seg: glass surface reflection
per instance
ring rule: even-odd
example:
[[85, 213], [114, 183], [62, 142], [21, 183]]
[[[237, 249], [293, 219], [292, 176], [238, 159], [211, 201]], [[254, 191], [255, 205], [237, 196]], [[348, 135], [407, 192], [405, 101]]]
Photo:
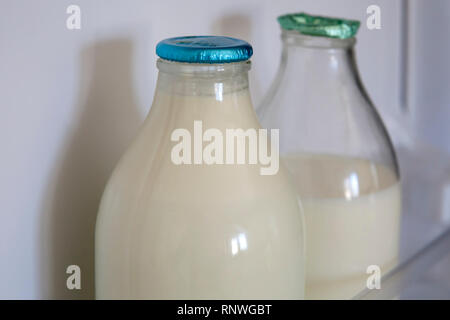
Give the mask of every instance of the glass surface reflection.
[[247, 244], [247, 239], [245, 233], [241, 233], [235, 237], [234, 236], [231, 240], [231, 252], [233, 256], [237, 254], [240, 250], [241, 251], [247, 250], [248, 245]]
[[346, 200], [351, 200], [359, 196], [359, 182], [358, 175], [354, 172], [353, 171], [344, 181], [344, 192]]

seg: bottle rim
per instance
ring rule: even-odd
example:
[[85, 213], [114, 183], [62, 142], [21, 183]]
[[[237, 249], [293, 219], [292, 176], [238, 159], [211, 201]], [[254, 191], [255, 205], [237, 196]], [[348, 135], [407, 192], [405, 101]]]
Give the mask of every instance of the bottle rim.
[[247, 72], [251, 69], [251, 61], [249, 60], [234, 62], [216, 64], [212, 63], [211, 64], [199, 63], [191, 63], [174, 61], [158, 58], [156, 64], [159, 71], [164, 73], [176, 75], [199, 77], [231, 77], [235, 75]]
[[288, 45], [307, 47], [313, 48], [332, 49], [344, 49], [353, 47], [356, 43], [356, 38], [354, 37], [342, 39], [340, 38], [333, 38], [321, 36], [314, 36], [303, 34], [297, 31], [293, 30], [288, 30], [281, 28], [281, 38], [283, 42]]

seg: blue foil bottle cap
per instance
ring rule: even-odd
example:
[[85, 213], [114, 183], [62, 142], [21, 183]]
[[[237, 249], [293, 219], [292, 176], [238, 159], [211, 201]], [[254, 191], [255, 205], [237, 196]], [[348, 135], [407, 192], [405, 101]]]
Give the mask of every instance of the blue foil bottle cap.
[[217, 64], [229, 63], [249, 60], [253, 53], [252, 45], [243, 40], [229, 37], [219, 36], [185, 36], [166, 39], [159, 42], [156, 47], [156, 54], [161, 58], [167, 60], [179, 62], [190, 63]]

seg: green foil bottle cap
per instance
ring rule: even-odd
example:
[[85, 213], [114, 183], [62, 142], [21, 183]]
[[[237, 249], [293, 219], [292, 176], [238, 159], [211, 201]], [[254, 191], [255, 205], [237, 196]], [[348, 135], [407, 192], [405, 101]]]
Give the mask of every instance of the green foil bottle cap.
[[345, 39], [354, 37], [357, 32], [360, 25], [360, 22], [356, 20], [349, 20], [337, 18], [320, 16], [315, 16], [304, 13], [295, 13], [283, 15], [278, 17], [278, 21], [283, 29], [288, 30], [294, 30], [306, 35]]

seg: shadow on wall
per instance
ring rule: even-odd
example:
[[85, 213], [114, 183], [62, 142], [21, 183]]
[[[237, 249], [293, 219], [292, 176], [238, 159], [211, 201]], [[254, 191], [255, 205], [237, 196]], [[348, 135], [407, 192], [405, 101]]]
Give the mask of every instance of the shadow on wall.
[[218, 19], [213, 23], [212, 28], [213, 34], [228, 36], [242, 39], [250, 42], [251, 36], [251, 22], [249, 17], [245, 15], [236, 13], [238, 14], [232, 14], [226, 15]]
[[[252, 25], [250, 16], [242, 14], [237, 13], [233, 14], [225, 15], [214, 22], [211, 27], [212, 31], [212, 34], [216, 35], [227, 36], [241, 39], [246, 41], [251, 44], [252, 34]], [[259, 96], [262, 92], [258, 78], [256, 76], [255, 72], [250, 72], [249, 75], [250, 80], [250, 84], [252, 95]]]
[[[94, 252], [95, 224], [98, 207], [105, 184], [115, 165], [136, 132], [143, 119], [139, 111], [133, 91], [132, 78], [132, 42], [126, 38], [96, 43], [84, 49], [81, 54], [80, 91], [78, 104], [76, 110], [79, 117], [73, 120], [74, 126], [51, 179], [43, 211], [43, 222], [40, 241], [41, 247], [41, 288], [45, 292], [43, 297], [47, 299], [94, 299]], [[81, 267], [81, 290], [68, 290], [66, 286], [66, 267], [73, 264]]]

